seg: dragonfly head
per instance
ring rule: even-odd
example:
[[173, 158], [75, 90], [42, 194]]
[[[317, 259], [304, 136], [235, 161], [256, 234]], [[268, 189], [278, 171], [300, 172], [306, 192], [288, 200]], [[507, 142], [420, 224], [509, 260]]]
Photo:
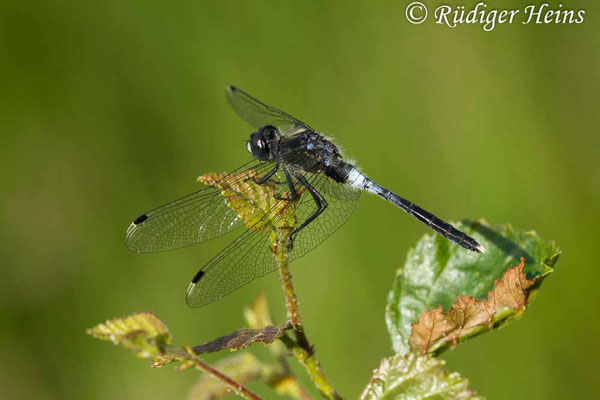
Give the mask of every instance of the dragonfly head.
[[247, 149], [254, 157], [261, 161], [269, 161], [275, 159], [279, 152], [279, 144], [281, 139], [281, 135], [275, 127], [269, 125], [265, 125], [258, 130], [258, 131], [251, 134], [250, 139], [247, 143]]

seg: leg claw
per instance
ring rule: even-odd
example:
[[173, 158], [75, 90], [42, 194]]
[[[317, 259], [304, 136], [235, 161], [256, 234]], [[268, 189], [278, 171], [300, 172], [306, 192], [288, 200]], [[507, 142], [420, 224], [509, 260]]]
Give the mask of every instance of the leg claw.
[[289, 239], [286, 245], [286, 248], [288, 252], [292, 250], [294, 245], [295, 236], [291, 235], [290, 235]]

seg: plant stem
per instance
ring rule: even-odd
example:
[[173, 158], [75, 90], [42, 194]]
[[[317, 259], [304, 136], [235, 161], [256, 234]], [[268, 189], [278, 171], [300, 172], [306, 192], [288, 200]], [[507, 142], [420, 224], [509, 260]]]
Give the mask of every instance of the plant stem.
[[342, 398], [337, 392], [325, 376], [323, 369], [314, 354], [314, 349], [310, 344], [303, 328], [299, 309], [299, 305], [295, 291], [292, 282], [292, 277], [288, 267], [287, 246], [288, 236], [284, 234], [285, 238], [277, 240], [277, 243], [273, 250], [277, 260], [280, 274], [280, 278], [285, 296], [287, 313], [289, 319], [292, 323], [296, 338], [296, 342], [286, 336], [282, 337], [282, 341], [295, 357], [305, 368], [311, 379], [323, 396], [329, 399], [341, 400]]
[[[267, 347], [277, 361], [277, 366], [271, 376], [267, 378], [267, 384], [275, 389], [279, 394], [286, 394], [291, 397], [300, 400], [314, 400], [298, 382], [291, 369], [287, 360], [289, 355], [289, 351], [285, 345], [278, 341], [276, 341]], [[245, 311], [245, 318], [250, 327], [254, 329], [260, 329], [270, 325], [274, 325], [263, 293], [261, 292], [256, 297], [253, 302], [252, 306]], [[283, 390], [279, 382], [285, 382]]]
[[236, 393], [242, 397], [252, 400], [262, 400], [262, 398], [228, 376], [213, 368], [191, 352], [174, 346], [165, 345], [161, 345], [161, 351], [167, 356], [180, 360], [184, 360], [192, 364], [196, 368], [210, 375], [223, 383], [232, 389]]

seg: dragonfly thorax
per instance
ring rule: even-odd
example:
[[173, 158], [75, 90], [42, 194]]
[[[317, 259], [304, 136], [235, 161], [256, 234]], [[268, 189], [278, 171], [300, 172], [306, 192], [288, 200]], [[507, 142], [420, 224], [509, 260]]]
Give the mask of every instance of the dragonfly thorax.
[[349, 171], [337, 147], [325, 137], [319, 133], [314, 131], [307, 130], [302, 132], [297, 133], [290, 137], [285, 137], [280, 144], [280, 158], [286, 165], [295, 167], [304, 172], [317, 173], [322, 173], [338, 182], [343, 182]]

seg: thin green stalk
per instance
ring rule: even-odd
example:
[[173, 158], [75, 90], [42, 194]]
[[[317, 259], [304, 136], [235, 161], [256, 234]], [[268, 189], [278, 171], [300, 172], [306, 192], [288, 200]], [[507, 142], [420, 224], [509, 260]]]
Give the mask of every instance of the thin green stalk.
[[282, 341], [295, 357], [305, 368], [309, 376], [323, 396], [329, 399], [341, 400], [342, 398], [337, 392], [325, 376], [324, 371], [314, 354], [314, 349], [310, 344], [303, 328], [296, 294], [292, 282], [292, 277], [288, 267], [287, 246], [288, 236], [286, 233], [282, 233], [283, 238], [278, 238], [274, 247], [273, 251], [278, 263], [281, 281], [286, 301], [286, 307], [289, 320], [292, 322], [296, 341], [294, 341], [286, 335], [282, 337]]
[[165, 356], [172, 357], [172, 358], [190, 363], [196, 368], [210, 375], [216, 379], [222, 382], [229, 387], [240, 396], [250, 400], [263, 400], [263, 399], [242, 385], [223, 373], [213, 368], [191, 352], [191, 350], [188, 352], [181, 348], [167, 345], [161, 345], [161, 350]]

